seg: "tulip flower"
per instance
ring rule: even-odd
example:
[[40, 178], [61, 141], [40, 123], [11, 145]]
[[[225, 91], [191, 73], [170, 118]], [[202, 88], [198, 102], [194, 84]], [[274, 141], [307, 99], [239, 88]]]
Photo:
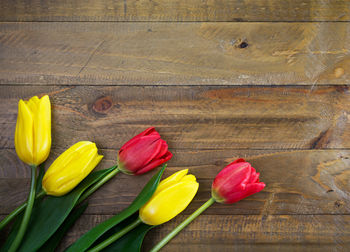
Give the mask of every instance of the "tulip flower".
[[18, 156], [25, 164], [37, 166], [45, 161], [49, 154], [51, 146], [51, 107], [49, 97], [46, 95], [40, 99], [36, 96], [32, 97], [29, 101], [20, 100], [18, 106], [18, 113], [15, 134], [15, 148]]
[[36, 167], [47, 159], [51, 146], [51, 107], [49, 97], [46, 95], [40, 99], [36, 96], [32, 97], [29, 101], [20, 100], [18, 106], [18, 113], [15, 134], [15, 147], [18, 157], [25, 163], [31, 166], [31, 180], [30, 191], [22, 221], [14, 241], [9, 249], [10, 252], [16, 251], [20, 244], [27, 228], [35, 198], [36, 176]]
[[136, 227], [142, 222], [149, 225], [160, 225], [172, 219], [184, 210], [192, 200], [197, 192], [199, 185], [194, 175], [187, 175], [188, 169], [180, 171], [161, 181], [151, 198], [139, 211], [139, 218], [119, 232], [113, 235], [87, 252], [96, 252], [101, 250], [109, 245]]
[[150, 127], [141, 133], [137, 135], [124, 144], [119, 151], [118, 156], [118, 168], [123, 172], [129, 174], [139, 175], [149, 171], [166, 162], [171, 159], [172, 153], [168, 151], [168, 146], [166, 142], [162, 140], [159, 134], [154, 127]]
[[265, 186], [264, 182], [259, 182], [259, 175], [253, 167], [247, 162], [243, 159], [237, 159], [222, 170], [216, 177], [212, 185], [212, 196], [216, 202], [230, 204], [234, 203], [242, 199], [258, 192], [262, 190]]
[[188, 173], [188, 169], [184, 169], [174, 174], [162, 181], [160, 183], [152, 197], [139, 211], [139, 216], [143, 223], [150, 225], [159, 225], [168, 221], [173, 218], [185, 209], [194, 197], [198, 189], [199, 185], [194, 175], [185, 175]]
[[264, 182], [259, 182], [259, 174], [251, 165], [243, 159], [237, 159], [224, 168], [215, 178], [212, 185], [212, 197], [172, 231], [155, 246], [149, 252], [155, 252], [160, 250], [164, 246], [194, 219], [215, 202], [230, 204], [236, 202], [262, 190], [265, 186]]
[[64, 195], [70, 191], [77, 185], [94, 169], [104, 156], [98, 154], [98, 150], [94, 142], [86, 141], [82, 141], [75, 144], [68, 149], [59, 156], [52, 164], [46, 172], [43, 178], [42, 182], [42, 186], [47, 195], [60, 196]]

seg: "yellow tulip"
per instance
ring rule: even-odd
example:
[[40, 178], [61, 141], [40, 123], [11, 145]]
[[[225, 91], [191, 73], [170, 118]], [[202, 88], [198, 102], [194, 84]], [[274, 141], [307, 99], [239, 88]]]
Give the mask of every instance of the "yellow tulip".
[[187, 175], [189, 169], [185, 169], [180, 171], [161, 181], [157, 189], [149, 201], [140, 209], [139, 214], [140, 219], [145, 223], [151, 225], [159, 225], [166, 222], [170, 220], [183, 211], [193, 199], [197, 191], [199, 186], [194, 175]]
[[32, 97], [29, 101], [20, 100], [18, 106], [18, 114], [15, 133], [15, 147], [17, 154], [22, 161], [30, 165], [38, 165], [44, 162], [47, 158], [49, 154], [51, 146], [51, 107], [49, 97], [46, 95], [40, 99], [36, 96]]
[[87, 176], [97, 165], [101, 160], [103, 156], [98, 154], [98, 150], [95, 144], [89, 141], [82, 141], [75, 144], [68, 149], [59, 156], [52, 164], [46, 172], [43, 178], [42, 182], [42, 186], [47, 195], [60, 196], [65, 194], [69, 192]]

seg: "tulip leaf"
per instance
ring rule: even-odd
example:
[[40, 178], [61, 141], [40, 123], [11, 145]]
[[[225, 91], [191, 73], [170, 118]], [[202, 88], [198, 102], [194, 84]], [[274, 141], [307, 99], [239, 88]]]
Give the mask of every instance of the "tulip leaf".
[[2, 247], [1, 246], [0, 252], [7, 252], [9, 249], [12, 242], [15, 238], [19, 229], [21, 222], [21, 221], [23, 217], [23, 213], [20, 213], [16, 218], [12, 226], [6, 241]]
[[[23, 217], [24, 212], [21, 212], [16, 216], [13, 224], [10, 231], [6, 241], [3, 245], [3, 247], [1, 247], [0, 252], [7, 252], [9, 249], [17, 234], [20, 227], [21, 222]], [[34, 210], [38, 204], [43, 200], [43, 198], [39, 198], [35, 200], [33, 208]]]
[[38, 251], [39, 252], [54, 252], [56, 248], [59, 244], [62, 239], [67, 232], [73, 225], [77, 219], [81, 216], [86, 209], [88, 205], [87, 201], [81, 205], [77, 206], [69, 215], [60, 227], [50, 238]]
[[109, 230], [124, 220], [129, 217], [137, 211], [151, 198], [157, 187], [160, 181], [162, 175], [167, 165], [163, 165], [162, 169], [158, 173], [153, 176], [140, 193], [131, 204], [131, 205], [118, 214], [103, 222], [99, 224], [86, 233], [81, 237], [72, 245], [65, 252], [82, 252], [86, 250], [100, 237]]
[[28, 252], [37, 251], [56, 231], [61, 225], [72, 210], [82, 193], [93, 184], [97, 182], [114, 169], [113, 168], [97, 171], [90, 174], [72, 191], [64, 196], [58, 197], [49, 196], [37, 204], [37, 206], [33, 208], [32, 215], [29, 223], [29, 227], [18, 251]]
[[[139, 252], [141, 248], [142, 243], [147, 232], [155, 226], [149, 225], [142, 223], [107, 247], [102, 250], [104, 252], [113, 252], [117, 251], [130, 252]], [[114, 227], [108, 232], [108, 235], [102, 237], [104, 238], [97, 242], [97, 243], [101, 242], [105, 239], [121, 230], [125, 227], [134, 222], [138, 217], [138, 212], [121, 223]]]

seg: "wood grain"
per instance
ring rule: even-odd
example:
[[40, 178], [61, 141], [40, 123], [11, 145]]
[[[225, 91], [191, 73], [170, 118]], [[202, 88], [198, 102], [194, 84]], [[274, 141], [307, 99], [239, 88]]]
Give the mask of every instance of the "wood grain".
[[309, 85], [324, 84], [348, 84], [350, 80], [350, 60], [349, 56], [350, 42], [349, 24], [345, 23], [232, 23], [225, 22], [211, 23], [138, 23], [83, 23], [54, 23], [0, 23], [0, 84], [29, 84], [82, 85], [86, 84], [101, 85], [238, 85], [246, 84], [267, 85], [305, 84]]
[[[348, 251], [350, 247], [348, 240], [350, 215], [271, 215], [266, 218], [259, 215], [201, 215], [174, 238], [163, 250], [164, 251], [227, 251], [252, 251], [256, 250], [265, 252], [278, 251]], [[83, 215], [68, 233], [62, 242], [58, 251], [62, 251], [82, 235], [97, 224], [113, 216], [111, 215]], [[173, 220], [158, 227], [150, 231], [146, 236], [142, 251], [148, 251], [169, 232], [188, 216], [181, 214]], [[4, 236], [1, 236], [0, 240], [4, 240]]]
[[[266, 188], [261, 192], [233, 205], [217, 204], [204, 213], [210, 215], [258, 214], [263, 216], [285, 214], [350, 214], [350, 194], [350, 175], [349, 171], [350, 161], [350, 151], [333, 150], [291, 151], [287, 152], [275, 151], [219, 150], [185, 151], [173, 151], [174, 157], [170, 162], [164, 177], [168, 176], [178, 170], [188, 168], [197, 178], [200, 185], [199, 190], [194, 200], [184, 214], [190, 214], [208, 199], [211, 194], [211, 183], [218, 172], [230, 162], [239, 157], [245, 157], [261, 174], [261, 180], [267, 184]], [[90, 198], [90, 205], [85, 213], [92, 214], [114, 214], [127, 207], [142, 189], [154, 172], [143, 176], [131, 176], [119, 174]], [[0, 186], [0, 214], [5, 214], [9, 212], [26, 199], [28, 191], [29, 181], [28, 167], [16, 165], [16, 155], [13, 150], [0, 150], [1, 171]], [[106, 158], [99, 168], [106, 168], [111, 166], [116, 162], [115, 150], [101, 150]], [[54, 150], [47, 165], [49, 165], [60, 152]]]
[[[349, 227], [350, 216], [318, 215], [271, 215], [266, 218], [258, 215], [231, 215], [215, 216], [201, 215], [173, 239], [162, 251], [255, 251], [336, 251], [347, 251], [350, 247], [348, 240], [350, 225]], [[87, 231], [98, 223], [112, 216], [109, 215], [85, 215], [77, 221], [74, 227], [61, 244], [61, 249], [66, 247]], [[148, 251], [178, 224], [185, 219], [186, 216], [180, 215], [173, 220], [158, 227], [150, 231], [146, 237], [144, 242], [143, 251]]]
[[0, 86], [0, 97], [2, 104], [0, 111], [0, 148], [14, 148], [14, 131], [16, 122], [17, 104], [20, 98], [27, 99], [35, 95], [50, 94], [53, 106], [53, 147], [66, 148], [78, 141], [83, 140], [95, 141], [100, 148], [118, 149], [125, 142], [136, 134], [151, 126], [156, 127], [172, 149], [187, 149], [191, 150], [204, 149], [309, 149], [350, 148], [350, 94], [347, 86], [302, 87], [295, 86], [281, 87], [217, 87], [213, 86], [197, 87], [127, 87], [73, 86], [69, 87], [43, 86]]
[[283, 1], [275, 0], [228, 0], [224, 1], [220, 0], [209, 1], [193, 0], [175, 0], [171, 1], [161, 0], [147, 1], [127, 0], [123, 1], [103, 0], [95, 0], [81, 1], [77, 0], [69, 1], [57, 1], [19, 0], [15, 1], [7, 0], [2, 0], [0, 3], [0, 21], [350, 21], [350, 6], [348, 1], [334, 0], [330, 1], [308, 0], [310, 1], [298, 0], [287, 0]]

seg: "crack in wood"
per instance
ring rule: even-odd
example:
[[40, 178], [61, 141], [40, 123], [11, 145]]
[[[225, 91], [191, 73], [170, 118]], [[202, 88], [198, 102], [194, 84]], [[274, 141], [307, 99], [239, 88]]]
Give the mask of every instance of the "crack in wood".
[[100, 42], [90, 55], [88, 59], [81, 69], [80, 70], [76, 76], [77, 77], [78, 77], [80, 73], [84, 70], [91, 60], [92, 58], [95, 54], [98, 49], [104, 44], [105, 40], [104, 40]]

